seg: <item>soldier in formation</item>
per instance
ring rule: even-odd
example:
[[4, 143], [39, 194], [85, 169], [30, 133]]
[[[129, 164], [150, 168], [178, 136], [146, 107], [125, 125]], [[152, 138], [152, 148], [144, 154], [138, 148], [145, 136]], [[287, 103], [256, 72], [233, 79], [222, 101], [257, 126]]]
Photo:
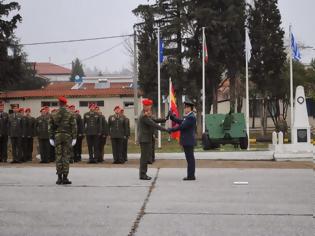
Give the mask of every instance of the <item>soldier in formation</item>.
[[8, 113], [4, 112], [4, 106], [3, 102], [0, 101], [0, 162], [7, 162], [8, 154], [7, 155], [8, 137], [8, 125], [9, 117]]
[[64, 184], [71, 184], [71, 182], [68, 178], [71, 153], [72, 151], [72, 147], [76, 144], [77, 132], [77, 127], [76, 125], [75, 116], [69, 112], [66, 108], [67, 100], [65, 97], [59, 97], [59, 103], [60, 107], [57, 113], [51, 116], [49, 122], [49, 141], [52, 146], [55, 146], [56, 158], [56, 167], [58, 178], [56, 182], [57, 185]]
[[33, 145], [33, 137], [35, 136], [35, 132], [36, 120], [35, 118], [31, 116], [31, 109], [29, 108], [27, 108], [23, 111], [25, 112], [22, 118], [22, 136], [21, 141], [22, 139], [22, 161], [26, 162], [27, 161], [32, 161]]
[[13, 159], [11, 163], [21, 163], [22, 155], [21, 140], [22, 122], [22, 117], [20, 113], [19, 114], [19, 110], [18, 106], [13, 106], [13, 113], [9, 116], [8, 125], [9, 136], [11, 141]]
[[121, 114], [121, 108], [117, 105], [114, 109], [115, 114], [110, 116], [108, 120], [109, 134], [111, 138], [112, 147], [113, 159], [113, 164], [122, 164], [126, 161], [124, 161], [123, 152], [123, 142], [125, 138], [126, 140], [127, 134], [128, 136], [127, 131], [125, 119]]
[[128, 140], [130, 136], [130, 122], [129, 118], [127, 118], [124, 114], [124, 109], [121, 108], [120, 113], [122, 117], [123, 117], [125, 122], [126, 134], [123, 140], [122, 157], [123, 161], [126, 162], [128, 161], [127, 152], [128, 154]]
[[101, 117], [101, 134], [99, 138], [101, 140], [99, 141], [100, 155], [98, 161], [99, 162], [103, 162], [104, 160], [104, 149], [105, 147], [108, 134], [108, 125], [107, 121], [105, 117], [100, 110], [98, 106], [97, 107], [96, 105], [95, 110]]
[[74, 162], [80, 162], [82, 159], [81, 155], [82, 153], [82, 142], [84, 137], [83, 126], [83, 121], [81, 116], [79, 110], [75, 110], [74, 113], [76, 121], [77, 127], [77, 141], [74, 147]]
[[49, 133], [48, 128], [50, 116], [49, 113], [49, 109], [48, 107], [44, 107], [40, 109], [41, 114], [36, 120], [36, 131], [38, 139], [39, 145], [39, 151], [41, 159], [40, 163], [49, 163], [51, 160], [50, 155], [51, 151], [49, 141]]
[[89, 156], [89, 162], [87, 163], [97, 163], [100, 158], [100, 141], [99, 137], [101, 136], [102, 132], [102, 118], [99, 113], [95, 112], [95, 108], [96, 106], [95, 104], [91, 104], [89, 105], [90, 111], [84, 114], [83, 121], [84, 130], [86, 137], [88, 146]]

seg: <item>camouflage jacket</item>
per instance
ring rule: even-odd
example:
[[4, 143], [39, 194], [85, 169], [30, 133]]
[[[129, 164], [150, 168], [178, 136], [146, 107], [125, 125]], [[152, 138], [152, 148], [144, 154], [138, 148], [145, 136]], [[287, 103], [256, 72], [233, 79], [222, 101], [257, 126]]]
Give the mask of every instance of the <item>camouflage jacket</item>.
[[75, 117], [73, 114], [68, 111], [63, 107], [61, 107], [58, 112], [54, 114], [50, 117], [49, 124], [49, 138], [54, 140], [56, 135], [61, 134], [69, 135], [72, 139], [76, 139], [77, 137], [77, 127]]

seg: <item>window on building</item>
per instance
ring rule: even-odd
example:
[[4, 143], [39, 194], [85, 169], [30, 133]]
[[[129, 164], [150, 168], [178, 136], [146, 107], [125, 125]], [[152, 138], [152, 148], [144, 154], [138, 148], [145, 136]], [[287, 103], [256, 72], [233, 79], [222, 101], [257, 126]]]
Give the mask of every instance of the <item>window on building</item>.
[[125, 109], [126, 108], [133, 108], [134, 106], [134, 102], [130, 102], [128, 101], [123, 103]]
[[104, 107], [104, 101], [80, 101], [79, 104], [80, 107], [86, 107], [90, 106], [88, 105], [92, 103], [97, 104], [97, 106], [102, 107]]
[[58, 106], [58, 102], [56, 101], [42, 101], [41, 104], [42, 107], [46, 106], [49, 107], [57, 107]]

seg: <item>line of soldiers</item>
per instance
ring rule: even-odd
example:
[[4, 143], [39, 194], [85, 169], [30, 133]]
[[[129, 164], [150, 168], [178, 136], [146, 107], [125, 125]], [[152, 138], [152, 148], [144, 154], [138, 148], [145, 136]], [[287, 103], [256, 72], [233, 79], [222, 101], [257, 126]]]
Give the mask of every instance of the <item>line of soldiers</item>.
[[[89, 106], [90, 111], [84, 114], [82, 119], [79, 111], [72, 105], [66, 107], [75, 117], [77, 132], [77, 140], [72, 152], [70, 162], [78, 162], [82, 160], [82, 139], [86, 136], [89, 154], [89, 163], [94, 163], [103, 162], [104, 150], [106, 143], [107, 137], [111, 138], [113, 154], [113, 159], [115, 164], [124, 164], [127, 160], [128, 139], [130, 136], [130, 124], [129, 120], [124, 114], [124, 110], [118, 106], [114, 107], [115, 114], [109, 117], [108, 122], [97, 105], [91, 103]], [[58, 113], [57, 108], [50, 111], [49, 107], [43, 107], [40, 111], [41, 115], [37, 118], [31, 117], [31, 109], [28, 108], [24, 109], [14, 105], [12, 114], [4, 113], [4, 106], [0, 102], [0, 162], [7, 162], [8, 156], [8, 143], [9, 137], [11, 142], [13, 159], [12, 163], [20, 163], [32, 160], [33, 148], [33, 138], [37, 136], [39, 145], [39, 152], [41, 159], [41, 163], [55, 162], [55, 147], [50, 144], [49, 139], [49, 121], [53, 114]]]

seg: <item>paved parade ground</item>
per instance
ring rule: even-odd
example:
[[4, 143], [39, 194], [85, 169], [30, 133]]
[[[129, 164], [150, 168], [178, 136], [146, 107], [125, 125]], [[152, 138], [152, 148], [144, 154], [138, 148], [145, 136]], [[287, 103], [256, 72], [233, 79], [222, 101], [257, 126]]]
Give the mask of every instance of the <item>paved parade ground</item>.
[[197, 181], [184, 181], [180, 180], [185, 176], [185, 168], [150, 168], [148, 174], [153, 177], [152, 181], [144, 181], [138, 180], [138, 168], [128, 168], [76, 167], [70, 170], [70, 178], [74, 183], [70, 186], [59, 186], [55, 184], [56, 178], [54, 166], [30, 166], [18, 167], [9, 165], [0, 167], [0, 236], [27, 235], [31, 236], [61, 235], [73, 235], [92, 236], [101, 235], [118, 236], [136, 235], [143, 236], [158, 235], [179, 235], [222, 236], [228, 235], [251, 236], [256, 235], [285, 236], [302, 235], [309, 236], [314, 234], [314, 174], [312, 169], [244, 168], [198, 168], [196, 172]]

